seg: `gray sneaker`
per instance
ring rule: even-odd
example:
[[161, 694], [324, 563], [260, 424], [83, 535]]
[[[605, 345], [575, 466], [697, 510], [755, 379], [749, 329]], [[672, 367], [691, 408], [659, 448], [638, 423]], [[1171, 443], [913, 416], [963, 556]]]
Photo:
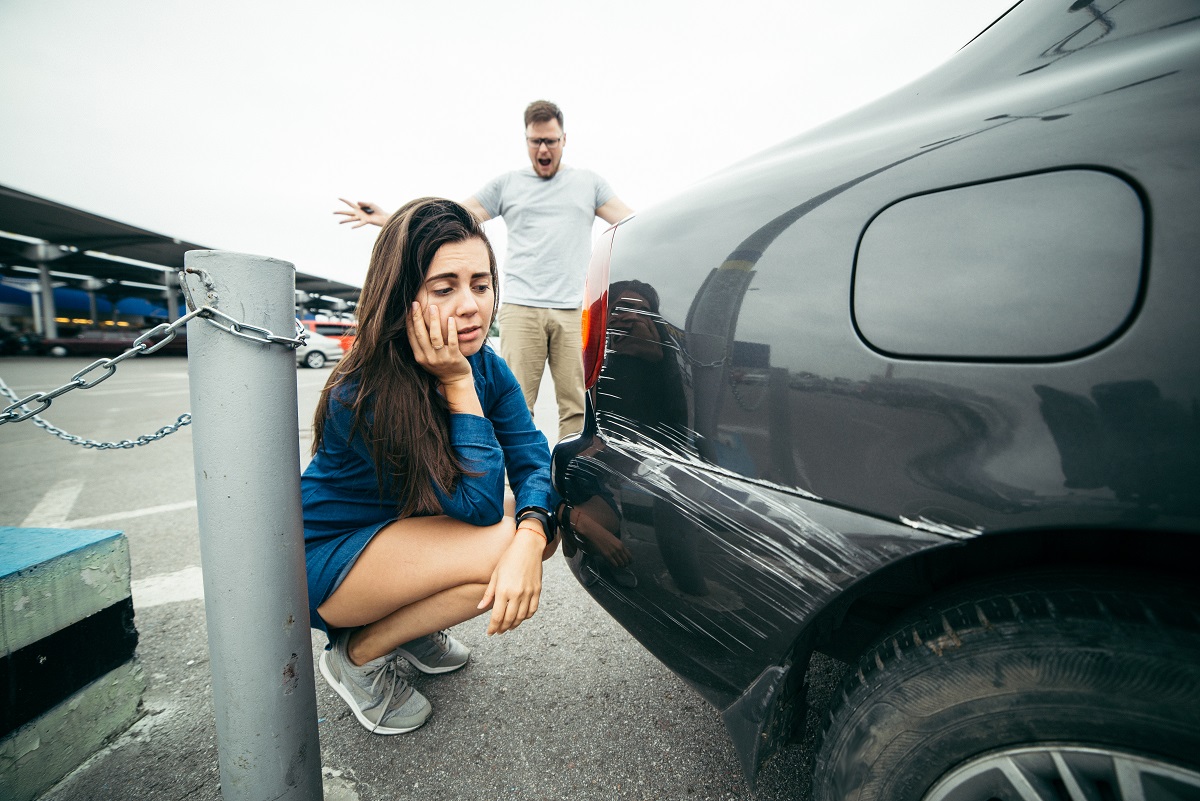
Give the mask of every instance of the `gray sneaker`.
[[322, 674], [330, 685], [347, 703], [361, 724], [374, 734], [389, 735], [409, 732], [421, 726], [433, 711], [427, 699], [414, 689], [397, 671], [394, 652], [356, 667], [348, 657], [346, 650], [350, 631], [345, 631], [333, 641], [330, 648], [321, 654], [319, 665]]
[[420, 671], [429, 674], [447, 673], [458, 669], [467, 664], [470, 652], [468, 648], [449, 634], [446, 629], [416, 639], [397, 647], [392, 653], [405, 659]]

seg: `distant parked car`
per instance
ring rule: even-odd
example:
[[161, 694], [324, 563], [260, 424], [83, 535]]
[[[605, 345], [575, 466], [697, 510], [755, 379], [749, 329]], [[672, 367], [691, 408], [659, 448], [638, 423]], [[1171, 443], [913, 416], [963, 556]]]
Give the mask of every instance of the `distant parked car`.
[[0, 325], [0, 355], [24, 355], [36, 353], [40, 345], [40, 338], [35, 334], [24, 331], [19, 332], [11, 331]]
[[344, 350], [349, 350], [356, 337], [356, 326], [354, 322], [344, 320], [328, 321], [310, 320], [300, 321], [310, 331], [334, 338], [339, 340]]
[[308, 368], [321, 368], [327, 364], [340, 360], [344, 355], [344, 350], [340, 342], [336, 339], [309, 331], [305, 344], [296, 350], [297, 364]]
[[1197, 3], [1180, 0], [1025, 0], [927, 77], [851, 115], [753, 157], [607, 231], [595, 249], [585, 304], [585, 364], [590, 390], [586, 430], [555, 447], [553, 478], [565, 500], [563, 549], [577, 578], [608, 613], [719, 709], [750, 778], [771, 752], [805, 731], [807, 671], [817, 650], [849, 664], [845, 682], [825, 720], [811, 781], [815, 801], [949, 801], [1200, 799], [1200, 423], [1200, 21]]
[[[39, 352], [55, 357], [84, 356], [113, 357], [121, 354], [133, 347], [137, 339], [144, 331], [124, 329], [114, 330], [83, 330], [75, 336], [42, 339], [37, 346]], [[179, 331], [175, 337], [154, 352], [158, 354], [187, 355], [187, 340], [186, 333]], [[150, 347], [163, 340], [160, 336], [147, 341]]]

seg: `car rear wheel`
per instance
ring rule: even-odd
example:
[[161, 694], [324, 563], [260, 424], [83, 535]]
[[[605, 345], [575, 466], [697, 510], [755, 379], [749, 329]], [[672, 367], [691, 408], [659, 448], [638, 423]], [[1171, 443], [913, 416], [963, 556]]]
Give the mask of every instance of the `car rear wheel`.
[[813, 798], [819, 801], [918, 799], [925, 801], [1156, 801], [1200, 798], [1200, 604], [1187, 588], [1129, 584], [1116, 590], [1066, 574], [996, 587], [967, 600], [960, 594], [928, 606], [871, 649], [848, 677], [838, 706], [830, 713], [814, 771]]
[[323, 367], [326, 361], [324, 354], [318, 351], [312, 351], [304, 357], [304, 363], [307, 367], [315, 369]]
[[49, 350], [49, 355], [56, 357], [65, 357], [69, 355], [69, 352], [67, 348], [61, 345], [54, 345]]
[[974, 801], [978, 799], [1015, 799], [1037, 801], [1070, 801], [1074, 799], [1110, 799], [1114, 801], [1195, 799], [1200, 797], [1200, 774], [1167, 761], [1112, 749], [1043, 745], [1002, 750], [970, 761], [945, 775], [925, 797], [923, 801]]

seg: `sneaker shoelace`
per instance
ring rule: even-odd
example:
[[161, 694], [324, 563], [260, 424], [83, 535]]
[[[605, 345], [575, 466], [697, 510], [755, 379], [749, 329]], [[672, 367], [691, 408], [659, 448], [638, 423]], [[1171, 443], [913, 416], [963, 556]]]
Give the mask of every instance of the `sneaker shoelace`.
[[370, 688], [374, 696], [378, 697], [386, 684], [387, 692], [382, 704], [382, 711], [375, 725], [376, 729], [381, 725], [391, 705], [392, 700], [399, 693], [402, 697], [409, 684], [397, 671], [394, 657], [386, 657], [381, 664], [372, 666], [365, 671], [365, 677], [371, 679]]

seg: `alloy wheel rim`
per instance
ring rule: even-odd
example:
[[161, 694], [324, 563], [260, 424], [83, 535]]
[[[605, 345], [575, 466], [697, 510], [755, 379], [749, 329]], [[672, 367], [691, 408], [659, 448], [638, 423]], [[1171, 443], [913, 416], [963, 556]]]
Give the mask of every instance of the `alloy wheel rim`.
[[1200, 801], [1200, 773], [1164, 760], [1103, 747], [1068, 745], [1039, 745], [1007, 749], [982, 756], [965, 763], [943, 776], [924, 797], [923, 801], [1108, 801]]

